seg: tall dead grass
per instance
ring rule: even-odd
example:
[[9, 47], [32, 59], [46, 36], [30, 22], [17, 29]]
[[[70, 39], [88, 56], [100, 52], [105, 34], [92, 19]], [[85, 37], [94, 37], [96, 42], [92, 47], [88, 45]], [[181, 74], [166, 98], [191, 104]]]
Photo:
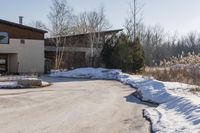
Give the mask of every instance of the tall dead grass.
[[176, 70], [169, 68], [165, 67], [167, 68], [150, 68], [146, 69], [144, 73], [143, 74], [143, 75], [151, 77], [153, 77], [158, 80], [165, 81], [178, 82], [185, 83], [189, 84], [196, 85], [200, 86], [200, 74], [195, 72], [197, 71], [195, 70], [193, 70], [189, 72], [188, 73], [187, 69], [180, 69]]
[[[160, 65], [156, 67], [150, 67], [146, 68], [144, 73], [142, 74], [145, 76], [154, 77], [155, 79], [163, 81], [178, 82], [195, 85], [200, 86], [200, 54], [189, 53], [186, 55], [185, 56], [184, 53], [178, 57], [172, 57], [170, 60], [166, 61], [167, 60], [162, 61]], [[200, 93], [200, 88], [196, 88], [198, 89], [194, 89], [191, 91], [199, 91]]]

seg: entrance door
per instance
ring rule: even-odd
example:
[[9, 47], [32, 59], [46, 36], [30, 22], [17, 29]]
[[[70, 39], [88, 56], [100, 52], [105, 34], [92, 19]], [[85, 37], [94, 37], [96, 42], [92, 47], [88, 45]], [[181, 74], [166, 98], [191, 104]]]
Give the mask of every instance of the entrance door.
[[7, 71], [7, 66], [8, 68], [7, 64], [8, 56], [6, 55], [0, 55], [0, 73], [6, 73]]

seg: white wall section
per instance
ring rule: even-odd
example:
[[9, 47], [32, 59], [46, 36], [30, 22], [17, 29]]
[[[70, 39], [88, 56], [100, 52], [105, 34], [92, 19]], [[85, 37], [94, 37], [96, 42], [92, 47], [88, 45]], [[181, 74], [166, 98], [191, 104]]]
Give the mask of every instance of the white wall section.
[[[0, 44], [0, 54], [8, 54], [9, 60], [8, 62], [11, 62], [7, 65], [9, 65], [9, 68], [10, 72], [13, 72], [17, 70], [18, 68], [18, 72], [21, 73], [43, 73], [44, 71], [44, 40], [30, 40], [26, 39], [25, 42], [25, 44], [21, 44], [20, 39], [10, 39], [10, 43], [8, 44]], [[17, 60], [17, 62], [13, 63], [13, 59]], [[15, 57], [10, 55], [12, 55], [15, 54]]]

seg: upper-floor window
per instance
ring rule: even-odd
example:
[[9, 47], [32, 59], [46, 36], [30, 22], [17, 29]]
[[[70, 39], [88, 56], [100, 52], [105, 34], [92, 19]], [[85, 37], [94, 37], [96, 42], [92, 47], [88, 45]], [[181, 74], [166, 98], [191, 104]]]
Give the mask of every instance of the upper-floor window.
[[0, 32], [0, 44], [9, 44], [9, 36], [7, 32]]

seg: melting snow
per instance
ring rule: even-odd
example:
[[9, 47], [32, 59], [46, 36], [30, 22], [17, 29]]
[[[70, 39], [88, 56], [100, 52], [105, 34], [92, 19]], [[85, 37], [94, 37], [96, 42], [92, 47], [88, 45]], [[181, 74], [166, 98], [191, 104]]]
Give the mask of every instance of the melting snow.
[[17, 88], [19, 86], [17, 82], [13, 81], [11, 82], [0, 82], [0, 88]]
[[191, 133], [189, 132], [196, 133], [200, 133], [200, 97], [191, 94], [187, 94], [189, 88], [194, 88], [195, 86], [179, 83], [167, 82], [163, 82], [152, 79], [147, 79], [139, 75], [131, 75], [123, 73], [119, 70], [114, 69], [94, 68], [82, 68], [76, 69], [71, 71], [59, 72], [58, 71], [49, 75], [52, 77], [81, 78], [100, 79], [108, 79], [117, 80], [125, 84], [131, 85], [132, 87], [136, 88], [140, 98], [144, 101], [148, 101], [160, 104], [157, 108], [149, 108], [145, 109], [145, 115], [152, 121], [153, 131], [161, 133], [166, 133], [164, 132], [171, 133], [178, 132]]

